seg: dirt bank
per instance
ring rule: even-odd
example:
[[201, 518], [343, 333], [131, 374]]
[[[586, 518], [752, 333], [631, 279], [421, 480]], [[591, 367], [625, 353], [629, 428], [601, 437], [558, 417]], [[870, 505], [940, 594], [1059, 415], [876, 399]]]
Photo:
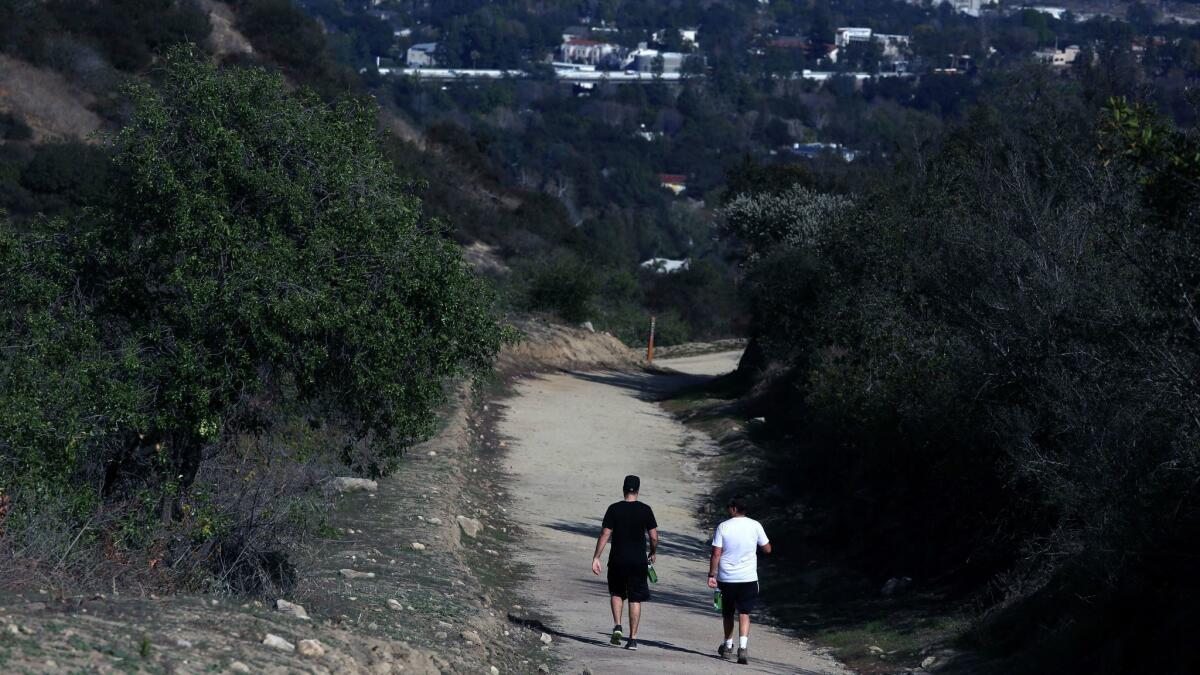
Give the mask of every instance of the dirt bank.
[[[529, 672], [554, 661], [542, 648], [539, 632], [509, 625], [505, 613], [520, 600], [502, 582], [520, 574], [519, 564], [495, 554], [509, 537], [502, 492], [486, 448], [497, 444], [480, 431], [482, 406], [476, 406], [464, 388], [449, 408], [446, 426], [434, 438], [410, 450], [397, 473], [378, 482], [376, 491], [342, 495], [325, 537], [297, 556], [299, 584], [285, 599], [302, 606], [309, 619], [299, 619], [275, 610], [275, 597], [252, 599], [225, 596], [71, 595], [68, 589], [44, 588], [0, 597], [0, 672], [236, 672], [242, 666], [255, 673], [311, 672], [316, 673], [488, 673], [493, 666], [503, 673]], [[309, 639], [320, 642], [325, 654], [311, 656], [262, 644], [267, 635], [276, 635], [295, 647]], [[457, 516], [478, 520], [484, 529], [474, 538], [464, 535]]]
[[611, 334], [557, 324], [534, 318], [517, 320], [512, 323], [522, 334], [521, 341], [504, 349], [497, 363], [497, 371], [508, 376], [517, 376], [525, 373], [565, 369], [588, 369], [605, 368], [624, 369], [633, 368], [643, 363], [641, 355], [628, 348], [619, 340]]

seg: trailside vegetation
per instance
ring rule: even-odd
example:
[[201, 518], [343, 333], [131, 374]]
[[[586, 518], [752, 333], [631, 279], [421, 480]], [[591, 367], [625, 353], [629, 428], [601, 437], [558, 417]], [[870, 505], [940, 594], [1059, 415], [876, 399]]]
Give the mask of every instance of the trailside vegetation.
[[725, 207], [725, 235], [741, 245], [754, 340], [740, 368], [751, 414], [762, 415], [788, 469], [769, 466], [762, 499], [802, 505], [790, 527], [796, 536], [832, 551], [877, 580], [910, 575], [919, 588], [971, 599], [984, 610], [967, 639], [1002, 656], [998, 672], [1185, 673], [1200, 667], [1196, 651], [1172, 628], [1193, 613], [1198, 594], [1193, 565], [1200, 554], [1200, 434], [1196, 369], [1200, 363], [1196, 223], [1200, 221], [1200, 143], [1194, 130], [1178, 129], [1144, 104], [1114, 99], [1103, 105], [1088, 104], [1069, 83], [1034, 75], [1011, 81], [981, 102], [939, 144], [853, 197], [830, 196], [800, 186], [772, 193], [744, 192]]
[[288, 582], [284, 557], [289, 536], [304, 529], [314, 507], [303, 498], [335, 469], [379, 476], [414, 441], [431, 432], [448, 380], [486, 372], [503, 339], [489, 286], [473, 274], [440, 224], [423, 216], [420, 203], [377, 148], [375, 109], [357, 100], [328, 105], [307, 91], [290, 92], [280, 76], [255, 68], [217, 69], [184, 47], [169, 55], [156, 84], [131, 87], [132, 120], [112, 140], [112, 177], [104, 200], [69, 217], [0, 226], [0, 544], [8, 561], [55, 561], [59, 570], [83, 566], [117, 584], [150, 576], [171, 584], [213, 584], [247, 591]]

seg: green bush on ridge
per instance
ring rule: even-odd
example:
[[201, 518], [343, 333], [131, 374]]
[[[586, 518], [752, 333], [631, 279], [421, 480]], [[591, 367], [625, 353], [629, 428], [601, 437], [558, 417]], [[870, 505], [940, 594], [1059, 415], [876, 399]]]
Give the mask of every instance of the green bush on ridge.
[[[280, 77], [255, 68], [219, 71], [182, 47], [168, 56], [160, 86], [133, 87], [134, 117], [115, 139], [115, 174], [103, 203], [69, 219], [35, 222], [19, 232], [6, 224], [1, 242], [4, 358], [0, 365], [4, 410], [0, 423], [0, 492], [11, 497], [5, 537], [38, 536], [26, 527], [57, 499], [70, 501], [73, 524], [140, 551], [157, 550], [165, 559], [222, 564], [245, 543], [229, 522], [264, 514], [237, 512], [238, 490], [259, 491], [250, 477], [219, 469], [240, 453], [256, 453], [259, 464], [287, 459], [290, 448], [256, 446], [255, 437], [271, 437], [286, 414], [323, 419], [345, 430], [342, 447], [365, 442], [371, 449], [357, 469], [378, 474], [408, 444], [430, 432], [446, 379], [486, 371], [502, 340], [488, 285], [474, 276], [440, 226], [429, 221], [377, 147], [374, 109], [351, 100], [329, 107], [307, 92], [289, 93]], [[147, 538], [119, 537], [105, 517], [120, 512], [149, 532]], [[285, 469], [271, 479], [300, 490], [306, 481]], [[214, 495], [230, 512], [206, 510]]]

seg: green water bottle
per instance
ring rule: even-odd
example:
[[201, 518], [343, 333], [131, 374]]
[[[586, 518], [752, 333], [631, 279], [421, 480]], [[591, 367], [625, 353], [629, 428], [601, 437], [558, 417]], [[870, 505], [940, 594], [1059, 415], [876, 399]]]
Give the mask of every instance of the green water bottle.
[[722, 594], [719, 589], [714, 591], [713, 602], [713, 606], [714, 610], [719, 611], [723, 610], [723, 603]]
[[650, 583], [658, 583], [658, 576], [656, 572], [652, 563], [648, 563], [647, 572]]

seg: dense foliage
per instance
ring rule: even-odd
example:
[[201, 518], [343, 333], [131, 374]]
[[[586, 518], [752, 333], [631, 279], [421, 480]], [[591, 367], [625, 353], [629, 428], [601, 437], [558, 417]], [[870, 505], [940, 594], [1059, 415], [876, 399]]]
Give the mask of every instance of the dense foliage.
[[411, 442], [430, 432], [446, 380], [486, 370], [501, 341], [488, 286], [468, 269], [457, 246], [430, 220], [376, 146], [375, 110], [352, 100], [328, 107], [308, 92], [289, 93], [280, 77], [254, 68], [221, 72], [182, 49], [168, 59], [159, 85], [132, 88], [133, 118], [115, 139], [113, 176], [105, 200], [69, 218], [3, 226], [1, 295], [4, 358], [0, 365], [3, 417], [0, 429], [0, 492], [11, 500], [4, 533], [21, 548], [68, 546], [37, 527], [50, 513], [93, 545], [105, 541], [119, 552], [167, 556], [188, 572], [197, 561], [222, 572], [232, 563], [252, 569], [266, 551], [240, 552], [245, 545], [270, 546], [276, 533], [258, 531], [264, 520], [288, 514], [290, 491], [276, 489], [290, 459], [308, 449], [261, 445], [298, 421], [340, 430], [344, 438], [299, 465], [311, 488], [325, 465], [378, 475]]
[[799, 186], [781, 194], [743, 195], [727, 208], [728, 233], [744, 243], [755, 344], [744, 364], [758, 391], [753, 404], [787, 446], [789, 471], [771, 479], [823, 515], [801, 529], [856, 556], [856, 564], [878, 576], [910, 574], [928, 587], [991, 588], [982, 598], [994, 609], [975, 633], [991, 644], [1037, 652], [1037, 662], [1003, 666], [1025, 672], [1189, 672], [1197, 663], [1175, 643], [1169, 628], [1197, 599], [1188, 561], [1195, 559], [1200, 513], [1193, 486], [1200, 480], [1195, 386], [1194, 231], [1200, 194], [1196, 138], [1138, 107], [1117, 103], [1105, 111], [1089, 106], [1069, 87], [1033, 75], [976, 108], [928, 160], [898, 170], [893, 181], [844, 201]]

